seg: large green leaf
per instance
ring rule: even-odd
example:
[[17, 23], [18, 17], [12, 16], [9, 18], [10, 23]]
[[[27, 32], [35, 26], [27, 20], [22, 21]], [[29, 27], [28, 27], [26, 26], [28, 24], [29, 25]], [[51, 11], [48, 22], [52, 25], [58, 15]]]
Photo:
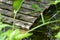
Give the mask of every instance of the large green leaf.
[[24, 33], [26, 34], [21, 34], [16, 36], [15, 38], [18, 39], [22, 39], [32, 35], [32, 33]]
[[0, 36], [0, 40], [5, 40], [6, 36]]
[[[20, 33], [19, 29], [14, 30], [11, 34], [10, 33], [9, 40], [15, 40], [15, 36], [19, 35]], [[17, 39], [16, 38], [16, 40], [17, 40]]]
[[[18, 29], [14, 30], [9, 30], [6, 32], [5, 33], [5, 34], [8, 38], [5, 40], [15, 40], [15, 36], [19, 35], [20, 34], [20, 30]], [[17, 40], [17, 39], [16, 38], [16, 40]]]
[[59, 31], [55, 37], [60, 40], [60, 33]]
[[23, 0], [14, 0], [13, 5], [14, 13], [17, 13], [21, 7], [23, 2], [25, 1]]

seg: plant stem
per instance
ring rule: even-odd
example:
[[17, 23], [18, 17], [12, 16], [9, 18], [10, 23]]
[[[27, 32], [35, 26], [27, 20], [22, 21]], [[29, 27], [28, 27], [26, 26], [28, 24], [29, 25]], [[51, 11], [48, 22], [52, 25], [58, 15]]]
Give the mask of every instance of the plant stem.
[[0, 14], [0, 23], [2, 19], [2, 17], [1, 12]]
[[43, 23], [45, 23], [44, 16], [43, 18], [43, 13], [41, 13], [41, 18]]
[[15, 22], [15, 18], [17, 13], [21, 7], [23, 2], [24, 2], [24, 0], [20, 0], [21, 3], [20, 4], [18, 8], [16, 9], [18, 10], [14, 10], [13, 14], [14, 12], [14, 16], [13, 25], [13, 30], [15, 28], [15, 24], [14, 26]]
[[57, 22], [60, 22], [60, 20], [54, 20], [56, 21], [47, 22], [43, 24], [37, 26], [28, 31], [27, 33], [32, 31], [36, 29], [45, 25]]
[[50, 19], [47, 20], [50, 20], [54, 18], [52, 17], [55, 17], [60, 11], [57, 11], [57, 13], [53, 15]]
[[13, 25], [13, 30], [15, 27], [15, 22], [16, 14], [18, 14], [14, 12], [14, 16]]
[[54, 18], [60, 11], [57, 11], [57, 6], [55, 5], [57, 13], [56, 11], [56, 15], [55, 13], [50, 19], [47, 20], [50, 20]]

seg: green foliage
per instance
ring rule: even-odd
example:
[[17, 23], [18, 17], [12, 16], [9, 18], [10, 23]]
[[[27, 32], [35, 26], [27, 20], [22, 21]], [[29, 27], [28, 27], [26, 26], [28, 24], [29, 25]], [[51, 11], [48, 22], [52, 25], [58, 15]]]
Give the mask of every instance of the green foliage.
[[5, 40], [6, 36], [5, 36], [2, 34], [0, 34], [0, 40]]
[[[20, 8], [21, 10], [22, 5], [24, 1], [25, 0], [14, 0], [13, 4], [13, 8], [14, 18], [13, 26], [14, 28], [11, 29], [13, 30], [9, 30], [3, 33], [2, 34], [2, 30], [1, 32], [2, 28], [6, 28], [4, 27], [9, 26], [13, 27], [11, 25], [6, 24], [2, 23], [2, 19], [1, 21], [2, 17], [1, 13], [0, 15], [0, 40], [22, 40], [22, 39], [32, 35], [32, 33], [28, 33], [32, 31], [33, 31], [38, 28], [43, 26], [46, 25], [57, 22], [60, 22], [60, 20], [57, 20], [45, 22], [44, 17], [45, 16], [41, 13], [42, 24], [39, 25], [33, 28], [27, 32], [23, 34], [21, 34], [21, 31], [19, 29], [15, 28], [14, 24], [15, 23], [15, 19], [16, 15], [19, 10]], [[31, 12], [34, 12], [32, 13], [37, 12], [41, 12], [42, 9], [37, 5], [36, 4], [32, 4], [32, 8], [35, 10]], [[55, 37], [59, 39], [60, 39], [60, 35], [59, 37], [60, 33], [59, 31]], [[55, 5], [59, 2], [60, 2], [60, 0], [56, 0], [57, 1], [53, 2], [51, 3]], [[55, 29], [55, 30], [59, 28], [60, 27], [56, 26], [52, 28]], [[55, 16], [51, 17], [52, 18]], [[37, 0], [39, 1], [41, 0]]]
[[41, 2], [41, 0], [36, 0], [39, 2]]
[[[54, 4], [56, 7], [56, 11], [57, 11], [56, 14], [53, 15], [48, 22], [44, 22], [48, 20], [44, 20], [44, 16], [41, 12], [41, 17], [43, 24], [41, 24], [35, 27], [28, 31], [29, 32], [30, 32], [36, 29], [45, 25], [47, 25], [52, 23], [52, 24], [56, 22], [59, 22], [60, 24], [60, 19], [59, 21], [57, 20], [52, 21], [51, 19], [53, 19], [56, 15], [60, 13], [60, 11], [57, 10], [58, 6], [57, 8], [56, 4], [60, 2], [60, 0], [55, 0], [57, 1], [54, 1], [50, 4]], [[36, 9], [32, 12], [37, 12], [41, 11], [41, 8], [37, 5], [33, 4], [32, 7], [34, 9]], [[56, 26], [51, 28], [54, 30], [58, 30], [60, 27], [58, 26]], [[45, 15], [45, 17], [46, 17], [46, 16]], [[50, 25], [50, 26], [51, 26], [52, 25]]]
[[60, 0], [54, 0], [56, 1], [53, 1], [50, 3], [55, 5], [60, 2]]
[[1, 22], [0, 23], [0, 30], [5, 27], [7, 26], [11, 26], [12, 25], [4, 24]]
[[2, 15], [0, 13], [0, 32], [1, 30], [1, 29], [7, 26], [11, 26], [12, 25], [4, 24], [2, 22]]
[[[1, 18], [2, 20], [2, 15], [0, 13], [0, 40], [22, 40], [22, 39], [32, 35], [33, 34], [29, 33], [21, 34], [20, 30], [16, 28], [15, 29], [14, 23], [15, 23], [15, 19], [16, 15], [19, 10], [19, 8], [20, 10], [22, 5], [24, 1], [25, 0], [14, 0], [13, 5], [13, 10], [14, 16], [14, 20], [13, 24], [14, 28], [11, 29], [13, 30], [9, 30], [3, 33], [2, 32], [1, 30], [4, 29], [2, 30], [7, 30], [2, 28], [5, 28], [7, 26], [11, 26], [12, 28], [12, 26], [7, 24], [3, 24]], [[6, 39], [6, 37], [7, 37], [7, 38]]]
[[35, 10], [33, 11], [37, 12], [41, 11], [41, 8], [36, 4], [32, 4], [32, 6], [31, 7]]
[[25, 1], [23, 0], [14, 0], [13, 5], [14, 13], [17, 13], [21, 7], [23, 2]]
[[25, 0], [14, 0], [13, 5], [13, 11], [14, 15], [13, 26], [13, 30], [15, 26], [15, 24], [14, 26], [15, 20], [16, 15], [19, 10], [19, 8], [20, 10], [22, 5], [24, 1]]
[[[33, 13], [37, 12], [41, 12], [42, 8], [41, 8], [37, 5], [36, 4], [32, 4], [32, 8], [35, 10], [31, 12]], [[43, 24], [45, 21], [43, 15], [43, 13], [41, 13], [41, 17]]]
[[25, 38], [32, 35], [32, 33], [24, 33], [26, 34], [21, 34], [16, 36], [16, 40], [17, 38], [20, 39]]
[[59, 26], [55, 25], [55, 26], [51, 28], [54, 30], [60, 29], [59, 28]]
[[58, 32], [57, 35], [54, 36], [59, 40], [60, 40], [60, 32]]
[[[21, 34], [19, 29], [14, 29], [16, 30], [9, 30], [3, 33], [0, 33], [0, 40], [17, 40], [25, 38], [32, 35], [33, 34], [29, 33]], [[6, 37], [7, 37], [7, 38], [6, 39]]]

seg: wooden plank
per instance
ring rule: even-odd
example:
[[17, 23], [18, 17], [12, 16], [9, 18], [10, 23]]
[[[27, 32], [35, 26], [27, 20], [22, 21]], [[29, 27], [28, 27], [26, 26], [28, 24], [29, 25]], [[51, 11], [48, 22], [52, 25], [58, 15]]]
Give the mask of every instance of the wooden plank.
[[[16, 21], [15, 25], [20, 26], [22, 29], [25, 29], [26, 28], [26, 29], [29, 29], [31, 25], [34, 23], [34, 22], [37, 19], [37, 17], [32, 17], [35, 16], [37, 13], [35, 15], [32, 15], [32, 16], [27, 16], [30, 15], [31, 10], [25, 9], [23, 7], [20, 12], [17, 14], [16, 18], [19, 18], [15, 20], [21, 19], [19, 20], [19, 22], [18, 21]], [[8, 4], [2, 2], [2, 3], [0, 3], [0, 13], [6, 16], [3, 16], [3, 19], [2, 20], [3, 20], [3, 22], [9, 23], [8, 24], [11, 24], [13, 22], [14, 19], [12, 18], [14, 14], [13, 15], [11, 11], [12, 11], [12, 5], [8, 5]], [[5, 18], [6, 20], [4, 20]], [[24, 4], [24, 5], [26, 5]], [[24, 13], [26, 13], [24, 14]], [[27, 13], [29, 13], [27, 14]], [[1, 2], [1, 1], [0, 1]], [[23, 13], [23, 14], [22, 13]], [[26, 14], [26, 15], [25, 15]], [[9, 17], [8, 16], [9, 16]], [[17, 22], [18, 22], [18, 23]]]
[[[16, 16], [17, 19], [23, 20], [29, 22], [34, 23], [34, 22], [37, 18], [38, 17], [34, 17], [22, 14], [18, 13]], [[0, 8], [0, 13], [7, 16], [13, 17], [14, 14], [10, 11], [6, 10]]]
[[[26, 4], [36, 4], [37, 2], [26, 0], [23, 2]], [[0, 0], [0, 2], [3, 2], [8, 4], [12, 4], [12, 1], [10, 0]]]
[[3, 2], [8, 4], [12, 4], [12, 1], [10, 0], [0, 0], [0, 2]]
[[[29, 14], [33, 11], [32, 10], [28, 10], [23, 8], [18, 12], [20, 13], [33, 16], [39, 16], [39, 13], [37, 13]], [[7, 9], [12, 11], [12, 6], [2, 3], [0, 3], [0, 8], [2, 8]]]
[[[21, 27], [23, 29], [29, 29], [32, 24], [33, 23], [26, 22], [21, 20], [17, 20], [16, 18], [15, 23], [15, 25]], [[2, 17], [2, 21], [8, 23], [8, 24], [12, 24], [14, 19], [9, 17], [3, 16]]]
[[0, 4], [0, 8], [4, 8], [7, 9], [12, 10], [12, 6], [1, 3]]
[[[26, 29], [24, 28], [28, 29], [32, 26], [35, 21], [40, 15], [40, 13], [36, 13], [30, 14], [30, 13], [35, 10], [30, 6], [33, 4], [37, 4], [41, 7], [39, 8], [43, 8], [44, 9], [40, 12], [44, 12], [42, 11], [47, 7], [48, 9], [49, 6], [46, 1], [45, 4], [43, 0], [40, 2], [42, 3], [37, 3], [35, 0], [35, 2], [31, 0], [29, 1], [25, 0], [20, 11], [18, 13], [16, 17], [15, 24], [17, 26], [21, 27], [22, 29]], [[3, 16], [2, 15], [3, 19], [2, 18], [3, 22], [5, 22], [9, 24], [12, 24], [14, 19], [13, 18], [14, 13], [13, 15], [12, 10], [13, 9], [12, 6], [12, 0], [0, 0], [0, 12]]]
[[[8, 4], [12, 4], [12, 1], [10, 0], [0, 0], [0, 2], [3, 2]], [[35, 3], [36, 5], [37, 2], [26, 0], [24, 2], [24, 3], [29, 4], [34, 4]]]
[[36, 2], [32, 0], [33, 1], [29, 0], [25, 0], [24, 3], [27, 4], [31, 4], [29, 5], [33, 4], [37, 4], [37, 2]]
[[[34, 2], [34, 1], [24, 1], [24, 4], [22, 6], [23, 7], [22, 10], [25, 12], [22, 12], [21, 9], [20, 12], [22, 12], [23, 14], [27, 14], [30, 15], [31, 11], [29, 11], [29, 10], [27, 11], [27, 9], [33, 9], [33, 8], [31, 8], [31, 6], [32, 4], [31, 3], [40, 5], [40, 8], [42, 8], [43, 9], [42, 12], [44, 11], [44, 9], [48, 8], [50, 6], [48, 5], [48, 0], [46, 0], [46, 1], [45, 0], [41, 0], [41, 2], [39, 4], [37, 2]], [[0, 1], [0, 2], [4, 2], [7, 3], [8, 2], [8, 4], [11, 4], [12, 5], [12, 1], [11, 0], [8, 1], [8, 0], [5, 1], [4, 0]], [[33, 16], [39, 16], [39, 13], [34, 13], [34, 14], [31, 14], [31, 15], [33, 15]], [[23, 8], [26, 8], [26, 9], [23, 9]], [[9, 2], [10, 1], [10, 2]], [[45, 1], [45, 2], [44, 2]], [[11, 2], [11, 3], [10, 2]], [[8, 7], [7, 8], [8, 8]]]
[[[22, 7], [25, 8], [33, 10], [31, 7], [31, 5], [25, 4], [23, 4]], [[0, 2], [3, 2], [11, 4], [12, 5], [12, 1], [10, 1], [6, 0], [6, 1], [3, 0], [1, 1]], [[11, 2], [11, 3], [10, 3], [10, 2]]]
[[[43, 10], [42, 11], [44, 11], [44, 9], [48, 8], [49, 7], [49, 4], [48, 3], [50, 2], [48, 0], [41, 0], [41, 2], [40, 3], [38, 3], [32, 0], [29, 0], [27, 1], [25, 0], [24, 3], [22, 6], [23, 8], [30, 9], [30, 10], [34, 10], [31, 6], [32, 4], [36, 4], [40, 6], [40, 8], [42, 8]], [[11, 0], [8, 1], [8, 0], [5, 1], [4, 0], [0, 1], [0, 2], [5, 2], [6, 3], [8, 2], [8, 4], [11, 4], [12, 5], [12, 1]], [[6, 1], [7, 1], [7, 2]], [[9, 1], [10, 1], [10, 2]], [[11, 2], [11, 3], [10, 3]]]

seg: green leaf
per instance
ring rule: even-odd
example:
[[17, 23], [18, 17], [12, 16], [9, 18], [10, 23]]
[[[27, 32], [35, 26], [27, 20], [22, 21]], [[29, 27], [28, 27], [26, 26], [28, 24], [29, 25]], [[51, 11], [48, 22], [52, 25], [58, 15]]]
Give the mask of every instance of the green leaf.
[[59, 31], [55, 37], [58, 39], [60, 39], [60, 33]]
[[10, 33], [9, 40], [15, 40], [15, 36], [19, 35], [20, 33], [19, 29], [18, 29], [14, 30], [14, 31]]
[[54, 1], [53, 1], [50, 3], [56, 5], [59, 1], [60, 3], [60, 0], [56, 0]]
[[38, 5], [34, 4], [33, 3], [31, 7], [36, 10], [33, 10], [37, 12], [41, 11], [41, 9]]
[[[5, 36], [6, 36], [8, 37], [4, 40], [19, 40], [14, 38], [18, 35], [20, 35], [20, 30], [18, 29], [15, 30], [9, 30], [3, 33], [0, 33], [0, 39], [4, 37]], [[1, 35], [2, 35], [2, 36], [1, 37]]]
[[41, 0], [36, 0], [39, 2], [41, 2]]
[[32, 35], [32, 33], [24, 33], [26, 34], [21, 34], [16, 36], [16, 37], [14, 38], [19, 39], [25, 38]]
[[5, 40], [6, 36], [0, 36], [0, 40]]
[[7, 26], [11, 26], [12, 25], [4, 24], [1, 22], [0, 23], [0, 32], [1, 30], [1, 29]]
[[14, 13], [17, 13], [21, 7], [24, 1], [25, 0], [14, 0], [13, 5]]
[[16, 37], [19, 33], [20, 35], [20, 33], [19, 29], [15, 29], [17, 30], [9, 30], [4, 34], [9, 37], [5, 40], [9, 39], [10, 40], [15, 40], [15, 35]]
[[9, 37], [10, 35], [13, 31], [14, 30], [9, 30], [5, 32], [5, 35]]
[[55, 30], [59, 29], [59, 26], [55, 25], [55, 26], [51, 28]]
[[5, 33], [0, 32], [0, 40], [5, 40], [6, 36], [6, 35], [3, 34]]

